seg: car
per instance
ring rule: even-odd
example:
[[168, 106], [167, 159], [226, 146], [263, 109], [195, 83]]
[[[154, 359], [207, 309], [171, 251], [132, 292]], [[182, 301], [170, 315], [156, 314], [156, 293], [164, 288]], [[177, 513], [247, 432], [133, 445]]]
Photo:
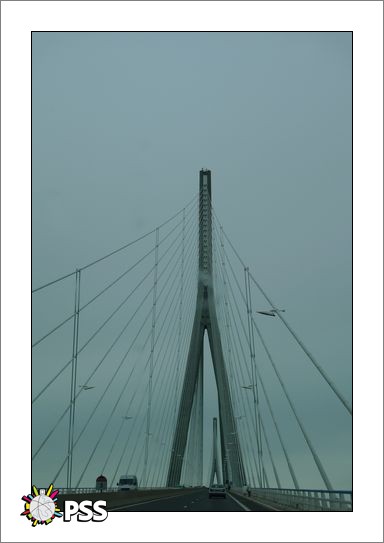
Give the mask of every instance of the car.
[[209, 499], [213, 497], [219, 497], [226, 498], [226, 490], [224, 485], [218, 484], [214, 484], [209, 487], [209, 491], [208, 495]]

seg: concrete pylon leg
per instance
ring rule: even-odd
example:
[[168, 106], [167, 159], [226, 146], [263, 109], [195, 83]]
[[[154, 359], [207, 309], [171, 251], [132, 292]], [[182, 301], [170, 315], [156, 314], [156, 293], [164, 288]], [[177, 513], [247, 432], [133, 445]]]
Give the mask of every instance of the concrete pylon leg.
[[180, 485], [181, 472], [184, 459], [191, 413], [196, 385], [199, 369], [199, 363], [201, 359], [203, 344], [204, 329], [201, 324], [201, 318], [199, 317], [198, 308], [199, 303], [197, 301], [196, 313], [193, 326], [189, 351], [179, 407], [176, 428], [174, 435], [167, 481], [167, 486], [171, 487]]
[[245, 483], [245, 477], [242, 457], [238, 440], [237, 428], [233, 412], [228, 378], [225, 366], [219, 330], [214, 307], [210, 307], [210, 316], [211, 324], [207, 328], [218, 392], [219, 410], [222, 447], [227, 460], [226, 475], [234, 486], [243, 486]]
[[203, 416], [204, 412], [203, 407], [203, 376], [204, 372], [203, 359], [203, 349], [202, 347], [200, 361], [198, 377], [196, 395], [196, 403], [197, 407], [196, 416], [197, 423], [196, 436], [196, 468], [195, 472], [196, 476], [195, 481], [196, 485], [201, 486], [203, 483]]
[[201, 357], [193, 400], [186, 450], [185, 460], [183, 466], [181, 479], [183, 483], [194, 486], [202, 484], [203, 454], [203, 357]]

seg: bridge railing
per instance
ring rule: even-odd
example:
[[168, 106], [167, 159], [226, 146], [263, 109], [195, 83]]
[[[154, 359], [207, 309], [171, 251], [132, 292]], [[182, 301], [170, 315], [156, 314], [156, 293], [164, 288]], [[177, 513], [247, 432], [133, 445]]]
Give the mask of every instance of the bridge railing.
[[295, 490], [297, 489], [269, 489], [255, 488], [251, 490], [251, 496], [267, 504], [288, 510], [307, 511], [352, 511], [352, 492], [343, 490], [328, 491], [311, 489]]
[[[78, 494], [101, 493], [110, 493], [122, 491], [117, 487], [109, 487], [105, 489], [101, 490], [94, 487], [82, 487], [76, 488], [58, 487], [59, 494]], [[184, 486], [180, 485], [176, 487], [157, 487], [153, 486], [149, 487], [138, 487], [135, 491], [141, 492], [156, 490], [172, 490], [177, 489], [177, 490], [185, 488]]]
[[78, 494], [99, 493], [107, 493], [116, 492], [119, 490], [118, 487], [113, 487], [101, 490], [102, 489], [97, 489], [94, 487], [86, 487], [72, 488], [62, 487], [57, 490], [59, 490], [59, 494]]

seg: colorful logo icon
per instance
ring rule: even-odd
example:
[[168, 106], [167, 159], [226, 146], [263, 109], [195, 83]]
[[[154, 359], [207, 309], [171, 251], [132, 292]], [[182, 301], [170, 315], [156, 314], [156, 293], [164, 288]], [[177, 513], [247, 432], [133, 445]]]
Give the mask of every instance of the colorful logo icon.
[[33, 528], [38, 524], [50, 524], [55, 517], [62, 517], [62, 514], [56, 504], [58, 494], [60, 490], [54, 489], [52, 483], [47, 490], [43, 488], [38, 490], [33, 484], [32, 489], [32, 493], [26, 496], [23, 496], [22, 499], [25, 503], [25, 508], [21, 516], [26, 516], [32, 523]]

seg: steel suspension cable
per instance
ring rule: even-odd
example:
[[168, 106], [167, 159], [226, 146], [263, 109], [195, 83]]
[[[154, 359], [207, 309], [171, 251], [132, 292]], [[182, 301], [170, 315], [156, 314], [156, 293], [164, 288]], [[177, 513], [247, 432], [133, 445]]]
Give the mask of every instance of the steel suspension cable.
[[171, 217], [162, 223], [158, 226], [154, 228], [149, 232], [145, 234], [133, 241], [121, 247], [98, 259], [92, 262], [81, 268], [82, 270], [86, 269], [103, 260], [119, 252], [150, 235], [156, 232], [157, 229], [160, 229], [170, 222], [178, 216], [198, 198], [196, 194], [186, 205]]
[[[108, 455], [103, 467], [102, 472], [104, 472], [107, 464], [112, 453], [114, 447], [117, 442], [118, 439], [120, 434], [120, 429], [119, 430], [114, 441], [111, 449]], [[126, 415], [127, 416], [130, 411], [131, 407], [131, 405], [136, 395], [138, 389], [136, 389], [127, 408]], [[140, 403], [143, 403], [144, 399], [144, 395], [142, 398], [142, 402]], [[120, 428], [123, 428], [122, 427], [123, 423], [122, 423]], [[125, 450], [124, 453], [122, 454], [125, 454]]]
[[[151, 315], [152, 309], [147, 315], [141, 327], [135, 337], [128, 350], [125, 354], [118, 367], [109, 382], [97, 404], [77, 438], [73, 446], [73, 449], [77, 444], [95, 413], [111, 384], [121, 367], [124, 361], [128, 355], [145, 324]], [[65, 459], [54, 479], [55, 480], [59, 475], [64, 466], [67, 459]], [[142, 304], [140, 304], [134, 314], [128, 322], [128, 325], [132, 320], [135, 315], [136, 315]], [[90, 380], [101, 363], [100, 362], [96, 369], [87, 380], [85, 384], [87, 384]], [[152, 291], [154, 287], [152, 287], [148, 293], [146, 299]], [[171, 262], [176, 253], [175, 251], [169, 262]], [[163, 271], [161, 275], [166, 272], [168, 265]], [[124, 332], [127, 326], [127, 324], [123, 330]], [[106, 358], [104, 356], [101, 362]], [[109, 355], [110, 350], [109, 348], [108, 353]], [[77, 396], [82, 392], [80, 391]], [[121, 334], [118, 336], [121, 337]]]
[[[77, 444], [95, 413], [110, 386], [112, 381], [115, 377], [129, 353], [138, 336], [139, 336], [149, 318], [151, 313], [149, 312], [146, 317], [142, 325], [137, 333], [128, 350], [123, 357], [119, 365], [115, 371], [112, 378], [109, 382], [101, 396], [98, 401], [90, 416], [88, 417], [87, 421], [83, 427], [74, 443], [73, 448], [75, 448]], [[64, 466], [67, 461], [67, 458], [65, 458], [61, 466], [53, 479], [56, 480]]]
[[283, 440], [274, 414], [271, 404], [262, 379], [258, 369], [257, 369], [262, 389], [274, 424], [278, 438], [284, 453], [288, 466], [294, 485], [297, 490], [299, 489], [299, 485], [296, 476], [295, 472], [292, 465], [289, 457]]
[[[116, 475], [122, 460], [124, 456], [129, 442], [134, 429], [135, 428], [132, 428], [131, 433], [128, 437], [125, 443], [122, 454], [121, 454], [119, 462], [115, 472], [115, 476]], [[136, 451], [138, 443], [138, 440], [136, 440], [135, 446], [133, 451], [129, 462], [128, 465], [129, 466], [132, 464]], [[143, 402], [143, 397], [139, 408], [139, 411]], [[193, 296], [192, 293], [190, 299], [193, 300]], [[169, 367], [172, 367], [173, 362], [172, 362]], [[186, 326], [186, 331], [187, 329], [187, 324]], [[128, 472], [128, 468], [127, 466], [127, 470]], [[186, 338], [186, 333], [185, 336]]]
[[[138, 443], [138, 439], [135, 444], [135, 446], [132, 452], [131, 457], [129, 463], [129, 465], [132, 464], [134, 456], [135, 456], [136, 451]], [[123, 454], [125, 454], [126, 447], [128, 443], [127, 441], [125, 448], [124, 446], [124, 450]], [[176, 340], [176, 336], [174, 336], [174, 340]], [[177, 291], [174, 292], [177, 294]], [[171, 367], [171, 366], [172, 365], [168, 366]], [[163, 359], [164, 361], [164, 356]], [[169, 330], [169, 327], [168, 328]], [[156, 383], [157, 385], [157, 382]]]
[[[90, 337], [82, 346], [77, 353], [80, 354], [89, 344], [113, 317], [125, 304], [128, 300], [137, 290], [141, 285], [147, 279], [154, 269], [154, 265], [149, 271], [139, 282], [135, 287], [123, 300], [117, 307], [108, 317], [96, 331]], [[33, 398], [32, 403], [34, 403], [49, 387], [65, 370], [71, 363], [72, 357], [59, 371], [35, 397]], [[171, 244], [160, 258], [159, 262], [163, 259], [173, 246]], [[190, 222], [190, 219], [187, 223], [187, 226]], [[80, 310], [85, 308], [85, 305]], [[73, 315], [70, 317], [73, 318]]]
[[[261, 437], [260, 419], [259, 400], [257, 381], [255, 378], [255, 373], [254, 369], [256, 365], [255, 358], [255, 354], [254, 339], [250, 323], [250, 319], [252, 315], [252, 310], [250, 297], [248, 293], [247, 276], [245, 272], [246, 303], [248, 326], [248, 335], [245, 336], [250, 350], [251, 369], [252, 377], [252, 386], [255, 426], [255, 433], [258, 452], [259, 470], [262, 475], [263, 471], [263, 459]], [[221, 267], [222, 269], [223, 281], [226, 286], [226, 277], [228, 277], [225, 267], [223, 232], [221, 227], [220, 236], [220, 247], [218, 242], [217, 245], [217, 250], [223, 263]], [[214, 226], [217, 232], [216, 224], [214, 222]]]
[[[134, 370], [136, 366], [134, 366], [116, 402], [104, 428], [91, 454], [85, 467], [77, 484], [77, 488], [78, 487], [91, 460], [92, 459], [101, 440], [104, 435], [110, 421], [118, 405], [123, 394], [126, 389]], [[170, 274], [162, 290], [159, 295], [159, 300], [168, 283], [170, 278], [172, 278], [172, 274]], [[145, 348], [149, 338], [152, 336], [152, 331], [148, 336], [143, 348]], [[164, 303], [159, 312], [159, 317], [164, 307]], [[164, 320], [163, 325], [166, 321], [168, 312]], [[145, 371], [148, 365], [148, 361], [144, 368]], [[159, 336], [154, 344], [154, 345], [158, 342]], [[160, 337], [162, 327], [159, 334]], [[150, 352], [153, 352], [152, 347]], [[172, 291], [172, 285], [170, 289]], [[168, 298], [166, 296], [166, 301]], [[135, 392], [136, 395], [137, 388]]]
[[[129, 299], [133, 295], [149, 276], [153, 270], [152, 268], [140, 281], [134, 288], [118, 306], [108, 317], [96, 331], [96, 332], [91, 335], [78, 351], [79, 355], [96, 336], [113, 317], [123, 306]], [[59, 371], [43, 388], [33, 399], [32, 402], [33, 404], [49, 387], [65, 370], [69, 366], [73, 359], [70, 359]], [[143, 303], [152, 290], [151, 288], [142, 301]]]
[[185, 253], [184, 255], [185, 248], [184, 237], [185, 219], [185, 215], [183, 215], [183, 239], [181, 259], [182, 263], [181, 267], [180, 284], [179, 312], [178, 335], [178, 363], [176, 373], [177, 371], [176, 384], [175, 398], [174, 411], [174, 418], [176, 421], [176, 415], [177, 405], [176, 400], [178, 393], [178, 376], [180, 361], [181, 332], [182, 327], [183, 305], [183, 300], [184, 278], [184, 261]]
[[[123, 449], [122, 455], [121, 456], [115, 473], [117, 473], [117, 471], [119, 467], [123, 457], [125, 454], [126, 448], [128, 443], [129, 437], [129, 435], [126, 443]], [[133, 428], [132, 427], [131, 432], [135, 429]]]
[[[146, 258], [150, 255], [156, 251], [156, 247], [154, 247], [149, 251], [131, 267], [120, 275], [111, 283], [89, 301], [80, 309], [84, 309], [87, 307], [103, 294], [110, 288], [116, 284], [122, 278], [133, 269]], [[183, 219], [176, 224], [159, 242], [158, 247], [160, 247], [175, 231], [179, 226], [184, 224], [185, 229], [185, 210], [181, 210], [183, 211]], [[188, 219], [187, 226], [191, 221], [191, 219]], [[175, 237], [178, 239], [181, 234]], [[190, 210], [187, 214], [187, 217], [190, 213]], [[193, 210], [193, 208], [190, 209]]]
[[[250, 422], [246, 416], [246, 424], [248, 432], [250, 446], [253, 451], [252, 436], [253, 434], [256, 438], [254, 431], [252, 431], [250, 426]], [[260, 487], [262, 484], [261, 477], [262, 473], [259, 467], [258, 457], [254, 458], [256, 473]], [[247, 393], [246, 398], [247, 398], [248, 410], [250, 413], [252, 419], [252, 408], [251, 401]], [[238, 361], [240, 360], [239, 354], [236, 343], [233, 338], [232, 344], [233, 343], [236, 356]], [[247, 409], [245, 407], [244, 396], [240, 395], [243, 411], [247, 413]], [[244, 375], [243, 370], [241, 365], [239, 363], [239, 368], [241, 375], [242, 380], [244, 383]], [[245, 353], [243, 352], [244, 359], [246, 368], [249, 376], [249, 370], [248, 365], [246, 361]], [[237, 380], [237, 385], [240, 390], [240, 380], [236, 373], [235, 373]], [[234, 321], [235, 328], [240, 342], [240, 340], [237, 326], [236, 321]], [[230, 309], [233, 316], [233, 310], [230, 303]], [[242, 344], [240, 343], [240, 346], [242, 350]]]
[[[233, 350], [230, 334], [230, 321], [228, 303], [228, 287], [226, 279], [225, 260], [222, 251], [219, 249], [223, 247], [223, 239], [221, 233], [219, 237], [215, 223], [213, 231], [216, 235], [214, 237], [214, 246], [219, 259], [216, 259], [217, 269], [221, 271], [217, 274], [217, 279], [221, 278], [224, 293], [223, 324], [225, 328], [225, 334], [222, 335], [226, 338], [228, 357], [226, 362], [229, 372], [229, 381], [231, 388], [231, 394], [233, 401], [233, 406], [236, 412], [236, 402], [238, 397], [235, 391], [235, 383], [234, 370], [235, 368], [232, 362], [233, 358], [232, 352]], [[237, 451], [239, 458], [239, 463], [241, 461], [239, 448]], [[236, 420], [236, 430], [238, 433], [238, 425]]]
[[[77, 399], [99, 368], [104, 361], [106, 357], [112, 349], [135, 316], [141, 306], [139, 306], [131, 318], [125, 326], [118, 336], [111, 345], [101, 360], [88, 378], [85, 383], [75, 397], [75, 401]], [[37, 450], [32, 457], [34, 459], [51, 436], [55, 430], [70, 408], [70, 405], [67, 407], [59, 418], [56, 424], [47, 435]], [[62, 467], [63, 467], [68, 458], [66, 458]], [[147, 295], [148, 297], [151, 291], [151, 289]], [[55, 476], [54, 480], [57, 478]]]
[[[177, 378], [177, 374], [176, 370], [172, 376], [170, 374], [173, 367], [173, 363], [168, 364], [168, 371], [166, 375], [164, 371], [164, 375], [162, 383], [168, 384], [167, 392], [160, 389], [158, 391], [158, 395], [164, 397], [163, 407], [162, 409], [158, 408], [158, 413], [161, 413], [160, 420], [160, 424], [157, 425], [158, 430], [157, 435], [158, 433], [159, 437], [164, 436], [165, 432], [162, 430], [168, 420], [169, 423], [171, 419], [170, 415], [171, 409], [172, 411], [171, 393], [176, 383]], [[164, 356], [169, 351], [168, 346]]]
[[[262, 418], [260, 416], [259, 423], [263, 432], [264, 438], [267, 448], [269, 456], [275, 477], [278, 488], [281, 488], [280, 480], [278, 474], [273, 457], [270, 446], [264, 423]], [[237, 376], [237, 384], [240, 388], [240, 382]], [[263, 463], [262, 467], [264, 474], [265, 472], [265, 468]], [[256, 372], [258, 372], [257, 366], [256, 368]], [[261, 436], [260, 434], [260, 438], [261, 440]], [[261, 383], [261, 378], [260, 381]]]
[[[150, 231], [134, 240], [129, 242], [117, 249], [110, 252], [102, 257], [97, 259], [82, 267], [78, 268], [81, 272], [82, 271], [90, 267], [131, 246], [152, 234], [156, 231], [156, 228], [161, 228], [170, 222], [183, 212], [186, 209], [199, 197], [197, 193], [184, 207], [168, 219]], [[73, 271], [56, 279], [38, 287], [32, 290], [32, 294], [54, 284], [67, 278], [75, 274], [77, 271]]]
[[[124, 446], [123, 451], [120, 457], [120, 459], [116, 468], [113, 479], [117, 476], [116, 475], [126, 451], [129, 441], [130, 443], [131, 436], [135, 428], [137, 420], [136, 418], [134, 425], [131, 430], [130, 434], [128, 436]], [[145, 396], [146, 390], [147, 392], [148, 384], [145, 389], [144, 393], [142, 396], [140, 404], [138, 408], [139, 413], [144, 402]], [[129, 412], [134, 399], [138, 390], [137, 388], [131, 398], [129, 405], [127, 409], [127, 413]], [[133, 457], [135, 453], [138, 442], [138, 440], [136, 440], [134, 450], [132, 454], [131, 459], [128, 465], [130, 465], [132, 462]], [[159, 377], [156, 378], [155, 387], [156, 385]], [[125, 471], [128, 471], [128, 467], [127, 470]]]
[[[194, 316], [196, 293], [191, 288], [191, 295], [188, 302], [188, 310], [187, 315], [190, 315], [185, 321], [183, 336], [181, 342], [182, 345], [181, 350], [184, 354], [182, 358], [185, 362], [182, 369], [185, 370], [185, 366], [188, 352], [190, 337]], [[166, 435], [169, 435], [169, 448], [172, 444], [173, 429], [175, 425], [175, 418], [171, 416], [171, 407], [169, 407], [168, 416], [164, 415], [163, 419], [167, 426]], [[160, 464], [164, 469], [165, 479], [166, 477], [165, 469], [167, 456], [171, 453], [165, 449], [164, 449], [160, 463]], [[176, 406], [179, 404], [180, 392], [178, 388], [175, 397]], [[171, 395], [172, 386], [169, 387], [168, 395]], [[156, 479], [156, 486], [160, 475], [160, 470]], [[176, 358], [180, 358], [177, 355]], [[173, 360], [175, 359], [175, 354]]]
[[[132, 266], [125, 271], [117, 278], [113, 281], [93, 298], [85, 304], [79, 309], [79, 313], [80, 312], [87, 307], [94, 301], [103, 294], [110, 288], [115, 285], [115, 284], [132, 270], [148, 256], [154, 251], [152, 249], [148, 252], [139, 260]], [[72, 314], [39, 339], [32, 344], [32, 348], [33, 348], [44, 340], [57, 330], [67, 322], [73, 318], [73, 314]]]
[[[285, 447], [273, 413], [271, 405], [263, 383], [261, 375], [257, 367], [256, 366], [256, 371], [263, 389], [264, 394], [267, 401], [267, 404], [271, 415], [284, 453], [287, 461], [290, 472], [296, 488], [298, 488], [297, 480], [295, 475]], [[226, 271], [224, 265], [223, 268], [227, 276], [232, 296], [236, 305], [240, 321], [242, 324], [244, 333], [246, 336], [245, 327], [242, 321], [239, 309]], [[242, 350], [244, 361], [245, 359], [245, 354], [242, 348], [242, 345], [232, 307], [231, 308], [232, 316], [234, 324], [236, 328], [240, 346]], [[262, 427], [265, 441], [269, 448], [269, 443], [268, 438], [261, 418]], [[272, 453], [270, 452], [270, 457], [271, 461], [274, 471], [276, 478], [277, 472], [273, 460]], [[247, 364], [246, 367], [249, 379], [250, 377], [249, 370]], [[238, 283], [237, 284], [240, 292], [242, 295], [241, 289]], [[276, 481], [279, 486], [278, 475]], [[232, 272], [236, 280], [235, 275], [232, 267]]]
[[[262, 486], [261, 475], [262, 473], [258, 465], [259, 457], [254, 459], [255, 463], [256, 472], [260, 487]], [[252, 450], [253, 450], [252, 439], [251, 435], [254, 435], [257, 441], [257, 434], [251, 431], [249, 424], [248, 417], [246, 421], [250, 441]], [[232, 290], [231, 284], [230, 284], [228, 275], [226, 271], [223, 267], [219, 268], [222, 274], [222, 280], [224, 283], [224, 270], [226, 275], [228, 284], [231, 290]], [[246, 341], [248, 343], [247, 335], [245, 331], [245, 327], [240, 316], [241, 321], [242, 323]], [[243, 350], [242, 344], [240, 341], [240, 345], [243, 352], [244, 360], [246, 360], [245, 354]], [[217, 242], [217, 252], [220, 253], [220, 251]], [[246, 364], [247, 371], [249, 372], [248, 365]], [[236, 322], [235, 320], [236, 330], [237, 328]], [[247, 399], [249, 402], [249, 398], [247, 395]]]
[[[152, 248], [131, 266], [116, 278], [79, 309], [80, 312], [86, 308], [117, 283], [131, 271], [134, 269], [149, 256], [155, 251], [155, 248]], [[32, 349], [59, 329], [65, 324], [73, 318], [73, 314], [71, 314], [52, 329], [32, 344]], [[185, 210], [183, 210], [183, 220], [178, 223], [167, 234], [160, 242], [159, 245], [165, 242], [182, 223], [185, 229]], [[187, 215], [191, 214], [189, 211]], [[190, 221], [189, 219], [188, 225]]]
[[[253, 318], [252, 319], [252, 323], [255, 328], [258, 335], [265, 351], [271, 363], [277, 377], [293, 413], [298, 424], [302, 432], [304, 438], [307, 443], [319, 472], [324, 482], [327, 489], [332, 491], [332, 486], [327, 475], [317, 454], [301, 421], [297, 413], [293, 403], [286, 389], [286, 388], [269, 351], [268, 347], [267, 347], [258, 327]], [[226, 255], [231, 270], [236, 282], [237, 282], [236, 275], [235, 274], [228, 258], [228, 255]], [[237, 283], [240, 292], [242, 291]]]
[[73, 271], [60, 277], [47, 283], [43, 285], [32, 290], [32, 293], [34, 293], [63, 280], [76, 274], [76, 270]]
[[310, 450], [317, 467], [327, 489], [331, 491], [333, 488], [321, 462], [311, 442], [302, 422], [301, 421], [297, 413], [293, 403], [289, 395], [279, 372], [273, 360], [257, 325], [253, 320], [253, 324], [257, 332], [278, 379], [295, 417]]
[[[290, 473], [296, 489], [300, 488], [299, 487], [298, 482], [290, 460], [283, 440], [280, 431], [266, 390], [263, 381], [260, 371], [256, 369], [269, 410], [283, 451], [287, 462]], [[241, 322], [243, 329], [244, 334], [246, 334], [245, 330], [245, 326], [242, 321], [241, 314], [238, 306], [237, 301], [230, 282], [229, 284], [233, 300], [235, 304], [238, 316], [238, 320]], [[237, 334], [240, 347], [242, 351], [244, 361], [246, 359], [243, 349], [237, 325], [237, 320], [234, 315], [232, 307], [231, 305], [232, 319], [234, 323]], [[245, 364], [246, 369], [248, 373], [248, 378], [250, 381], [251, 378], [247, 364]], [[238, 287], [241, 291], [239, 284]], [[244, 378], [243, 374], [241, 378]]]
[[[288, 323], [281, 313], [254, 277], [250, 271], [249, 273], [250, 277], [261, 293], [268, 302], [272, 308], [294, 338], [298, 344], [327, 383], [350, 414], [352, 415], [352, 407], [343, 395], [339, 390], [325, 371], [316, 360], [313, 355], [304, 344], [297, 334]], [[236, 250], [225, 232], [223, 233], [226, 238], [233, 251], [242, 265], [245, 266], [243, 261]]]
[[[153, 289], [153, 285], [136, 309], [134, 313], [110, 346], [107, 350], [103, 357], [86, 381], [84, 386], [86, 386], [92, 378], [103, 362], [109, 353], [115, 345], [134, 318], [140, 309], [142, 305], [149, 296]], [[33, 460], [35, 457], [52, 434], [55, 428], [53, 428], [34, 455]], [[57, 422], [59, 423], [65, 415], [69, 409], [69, 405]], [[83, 390], [83, 388], [76, 394], [76, 400]], [[168, 264], [159, 277], [164, 274], [169, 264]], [[172, 256], [169, 262], [171, 262], [177, 251], [175, 251]]]

